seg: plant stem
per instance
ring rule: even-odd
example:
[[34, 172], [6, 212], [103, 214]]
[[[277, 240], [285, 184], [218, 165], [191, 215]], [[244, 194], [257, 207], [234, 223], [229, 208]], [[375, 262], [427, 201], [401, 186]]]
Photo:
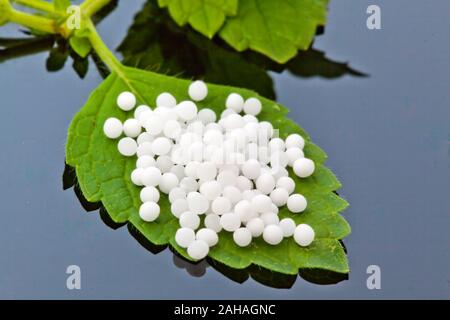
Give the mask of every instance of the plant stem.
[[34, 15], [22, 12], [12, 9], [11, 12], [10, 21], [27, 27], [32, 29], [46, 33], [58, 33], [56, 25], [54, 20]]
[[25, 6], [42, 11], [48, 13], [54, 14], [56, 13], [53, 4], [45, 1], [39, 0], [13, 0], [13, 2]]
[[112, 0], [85, 0], [80, 6], [82, 12], [84, 16], [89, 18], [101, 9], [111, 1]]

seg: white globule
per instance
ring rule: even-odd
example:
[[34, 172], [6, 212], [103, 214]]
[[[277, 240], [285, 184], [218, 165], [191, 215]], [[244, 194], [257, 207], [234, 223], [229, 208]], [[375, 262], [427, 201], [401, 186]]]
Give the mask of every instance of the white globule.
[[122, 123], [119, 119], [112, 117], [106, 120], [103, 127], [103, 131], [106, 136], [111, 139], [115, 139], [121, 136], [123, 131], [123, 127]]
[[[314, 230], [308, 225], [303, 224], [296, 226], [294, 219], [278, 217], [280, 209], [285, 206], [293, 213], [303, 212], [307, 206], [307, 198], [295, 192], [296, 186], [288, 171], [290, 166], [297, 177], [306, 178], [314, 174], [315, 164], [304, 155], [305, 140], [298, 134], [291, 134], [285, 139], [279, 138], [272, 124], [267, 121], [259, 121], [257, 117], [263, 107], [259, 98], [251, 97], [245, 100], [239, 93], [230, 93], [223, 103], [225, 108], [217, 118], [214, 105], [209, 108], [198, 108], [196, 102], [201, 105], [208, 94], [208, 86], [202, 81], [193, 81], [188, 89], [189, 100], [179, 102], [170, 92], [164, 92], [157, 96], [154, 109], [146, 105], [140, 105], [132, 112], [133, 116], [123, 122], [113, 117], [106, 119], [102, 129], [108, 139], [118, 139], [117, 146], [120, 154], [128, 157], [137, 155], [136, 168], [131, 171], [131, 182], [141, 188], [139, 215], [143, 221], [150, 223], [158, 219], [161, 211], [158, 203], [161, 198], [160, 192], [168, 194], [171, 213], [179, 220], [180, 228], [176, 231], [175, 240], [180, 247], [186, 248], [189, 256], [195, 260], [203, 259], [209, 253], [209, 248], [217, 244], [219, 240], [218, 232], [232, 232], [236, 246], [245, 247], [251, 244], [252, 238], [261, 237], [270, 245], [278, 245], [284, 238], [292, 237], [299, 246], [309, 246], [314, 239]], [[130, 92], [122, 92], [117, 98], [117, 106], [124, 111], [130, 111], [137, 105], [136, 97]]]

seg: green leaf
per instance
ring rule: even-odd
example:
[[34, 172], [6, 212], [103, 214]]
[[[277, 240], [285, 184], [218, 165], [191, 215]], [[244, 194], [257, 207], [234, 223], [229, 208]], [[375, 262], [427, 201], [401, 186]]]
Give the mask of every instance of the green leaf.
[[192, 0], [188, 1], [180, 0], [158, 0], [159, 5], [162, 7], [167, 7], [174, 20], [181, 26], [182, 26], [188, 23], [196, 30], [210, 38], [218, 31], [225, 21], [226, 17], [235, 15], [238, 7], [238, 0]]
[[[139, 218], [138, 211], [140, 205], [139, 194], [140, 189], [131, 183], [130, 174], [134, 168], [136, 159], [123, 157], [117, 152], [117, 142], [105, 137], [102, 129], [104, 121], [109, 117], [116, 117], [123, 120], [131, 116], [115, 106], [116, 95], [125, 90], [134, 91], [139, 104], [144, 103], [153, 106], [157, 95], [165, 90], [173, 93], [179, 101], [188, 99], [187, 91], [190, 81], [123, 66], [119, 73], [114, 72], [93, 92], [85, 105], [74, 118], [69, 130], [66, 151], [66, 159], [68, 164], [76, 169], [79, 185], [86, 199], [91, 202], [101, 202], [114, 222], [119, 223], [127, 222], [154, 245], [170, 245], [182, 256], [189, 260], [186, 250], [179, 247], [174, 240], [174, 235], [178, 227], [178, 220], [170, 213], [170, 206], [166, 195], [162, 194], [160, 202], [161, 212], [160, 216], [154, 223], [146, 223]], [[292, 238], [284, 240], [279, 246], [270, 246], [260, 239], [256, 239], [248, 248], [241, 248], [235, 245], [229, 233], [221, 232], [219, 244], [211, 249], [210, 254], [211, 258], [232, 268], [243, 269], [253, 264], [267, 269], [286, 274], [297, 274], [299, 268], [323, 269], [346, 274], [349, 270], [345, 253], [339, 241], [350, 233], [350, 227], [339, 213], [349, 204], [333, 192], [341, 187], [339, 181], [323, 164], [326, 158], [325, 153], [312, 143], [308, 135], [297, 125], [286, 117], [288, 109], [274, 102], [259, 96], [263, 105], [263, 110], [258, 118], [273, 122], [274, 127], [279, 129], [282, 137], [294, 132], [302, 133], [306, 141], [305, 154], [316, 162], [317, 172], [309, 178], [300, 180], [295, 178], [298, 190], [306, 196], [309, 202], [309, 208], [301, 214], [293, 214], [282, 208], [279, 215], [292, 217], [295, 221], [309, 223], [316, 231], [316, 240], [310, 247], [304, 248], [298, 246]], [[210, 107], [219, 115], [230, 92], [238, 92], [246, 98], [257, 95], [253, 91], [218, 85], [209, 85], [209, 96], [198, 107]]]
[[261, 53], [280, 63], [284, 63], [295, 56], [299, 49], [304, 50], [308, 49], [314, 37], [317, 27], [325, 24], [328, 0], [281, 0], [277, 1], [267, 0], [246, 0], [239, 2], [238, 14], [234, 17], [227, 19], [226, 23], [220, 31], [220, 36], [230, 45], [234, 48], [239, 51], [250, 49]]
[[66, 9], [71, 5], [70, 0], [53, 0], [53, 3], [56, 10], [60, 12], [66, 12]]
[[76, 35], [75, 35], [71, 37], [70, 36], [69, 42], [72, 48], [80, 57], [84, 58], [90, 53], [91, 49], [91, 45], [89, 41], [86, 37], [80, 37]]

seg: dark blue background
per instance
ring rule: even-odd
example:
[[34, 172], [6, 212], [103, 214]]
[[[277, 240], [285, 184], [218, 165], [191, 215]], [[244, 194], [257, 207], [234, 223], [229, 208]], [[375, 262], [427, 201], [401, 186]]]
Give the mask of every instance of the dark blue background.
[[[447, 0], [423, 1], [369, 1], [335, 0], [331, 3], [326, 33], [316, 39], [315, 47], [324, 51], [335, 60], [350, 61], [352, 66], [370, 74], [369, 78], [344, 77], [334, 80], [296, 78], [287, 73], [273, 74], [278, 100], [292, 110], [290, 116], [303, 126], [329, 155], [328, 164], [344, 184], [340, 192], [352, 205], [344, 214], [354, 230], [345, 242], [348, 249], [351, 272], [349, 280], [328, 287], [311, 284], [299, 278], [291, 289], [275, 289], [264, 286], [250, 279], [243, 284], [233, 282], [211, 268], [199, 279], [174, 266], [170, 250], [154, 256], [137, 243], [124, 228], [114, 231], [105, 226], [96, 212], [85, 213], [72, 190], [63, 191], [64, 147], [68, 125], [90, 93], [102, 80], [92, 64], [86, 79], [80, 80], [68, 65], [63, 71], [52, 73], [45, 72], [45, 53], [0, 64], [0, 196], [0, 298], [265, 298], [269, 299], [296, 298], [450, 298], [450, 86], [450, 4]], [[112, 49], [123, 39], [135, 13], [139, 10], [143, 1], [120, 1], [119, 8], [100, 25], [99, 31]], [[379, 4], [382, 10], [382, 30], [371, 31], [366, 28], [366, 9], [369, 4]], [[80, 265], [82, 273], [82, 290], [66, 290], [66, 267], [71, 264]], [[382, 275], [382, 289], [370, 291], [366, 287], [366, 267], [372, 264], [380, 265]], [[0, 29], [0, 36], [11, 36], [19, 27], [10, 26]]]

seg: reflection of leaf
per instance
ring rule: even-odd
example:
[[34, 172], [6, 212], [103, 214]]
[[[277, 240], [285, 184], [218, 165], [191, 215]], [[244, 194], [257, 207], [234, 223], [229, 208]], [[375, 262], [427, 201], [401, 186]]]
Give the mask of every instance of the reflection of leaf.
[[[123, 120], [128, 117], [126, 113], [115, 106], [115, 99], [120, 92], [127, 90], [134, 92], [140, 102], [153, 106], [157, 95], [165, 90], [171, 92], [180, 100], [188, 99], [187, 90], [189, 81], [127, 67], [122, 67], [119, 75], [114, 72], [94, 91], [86, 104], [75, 117], [70, 127], [66, 151], [68, 165], [75, 166], [80, 188], [87, 200], [93, 202], [101, 201], [113, 221], [120, 223], [128, 222], [156, 246], [169, 244], [181, 255], [188, 259], [187, 253], [174, 242], [174, 234], [178, 227], [178, 221], [170, 212], [170, 206], [166, 196], [162, 195], [160, 202], [161, 214], [155, 223], [146, 223], [139, 218], [138, 211], [140, 205], [139, 194], [140, 189], [131, 183], [130, 174], [135, 165], [135, 159], [122, 157], [117, 150], [117, 142], [106, 138], [103, 133], [102, 127], [106, 118], [113, 116]], [[309, 223], [316, 231], [316, 240], [310, 247], [301, 248], [292, 239], [287, 239], [277, 246], [270, 246], [260, 239], [256, 239], [248, 248], [240, 248], [235, 245], [229, 233], [221, 232], [219, 244], [211, 249], [209, 257], [233, 268], [242, 269], [254, 264], [283, 274], [297, 274], [299, 268], [313, 268], [324, 269], [342, 273], [348, 273], [346, 256], [339, 241], [350, 233], [350, 228], [339, 212], [346, 208], [347, 202], [334, 193], [341, 185], [335, 176], [323, 164], [326, 158], [325, 153], [311, 142], [306, 133], [292, 121], [286, 118], [287, 109], [262, 97], [263, 109], [260, 118], [271, 122], [279, 130], [281, 138], [293, 132], [301, 133], [306, 138], [305, 154], [316, 162], [316, 172], [312, 177], [302, 180], [295, 178], [298, 190], [307, 197], [310, 206], [304, 213], [295, 215], [284, 209], [280, 210], [280, 217], [290, 216], [298, 223]], [[209, 97], [200, 103], [198, 107], [211, 107], [218, 113], [222, 110], [227, 96], [231, 92], [237, 92], [247, 98], [256, 94], [248, 90], [216, 85], [209, 85]]]
[[188, 23], [196, 30], [210, 38], [218, 31], [225, 21], [226, 16], [234, 16], [237, 12], [238, 0], [191, 0], [188, 2], [181, 0], [158, 0], [159, 5], [162, 7], [167, 7], [173, 19], [181, 26]]

